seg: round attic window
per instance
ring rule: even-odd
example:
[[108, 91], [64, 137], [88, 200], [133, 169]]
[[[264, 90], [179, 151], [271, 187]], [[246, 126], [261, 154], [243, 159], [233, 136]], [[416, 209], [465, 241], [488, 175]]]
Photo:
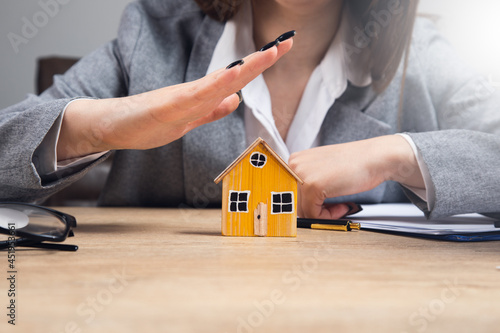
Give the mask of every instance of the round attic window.
[[262, 168], [266, 163], [267, 159], [266, 155], [263, 154], [258, 152], [256, 152], [252, 154], [250, 158], [250, 163], [255, 167]]

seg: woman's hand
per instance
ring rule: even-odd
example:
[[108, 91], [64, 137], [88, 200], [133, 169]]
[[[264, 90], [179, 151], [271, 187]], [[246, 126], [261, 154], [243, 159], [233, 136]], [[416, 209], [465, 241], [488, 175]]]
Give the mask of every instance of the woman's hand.
[[148, 149], [162, 146], [178, 139], [194, 128], [219, 119], [231, 113], [238, 107], [239, 97], [235, 93], [241, 89], [265, 70], [271, 66], [292, 47], [292, 38], [261, 52], [256, 52], [243, 59], [244, 63], [228, 69], [221, 69], [195, 81], [167, 87], [129, 97], [97, 100], [76, 100], [69, 105], [64, 115], [57, 147], [58, 161], [108, 150], [123, 149]]
[[409, 186], [424, 188], [424, 182], [411, 146], [404, 138], [398, 135], [391, 135], [348, 143], [319, 147], [292, 154], [289, 160], [289, 165], [304, 181], [304, 185], [299, 185], [298, 206], [298, 213], [300, 217], [324, 219], [337, 219], [343, 216], [352, 209], [351, 204], [323, 204], [326, 198], [350, 195], [370, 190], [387, 180], [393, 180]]

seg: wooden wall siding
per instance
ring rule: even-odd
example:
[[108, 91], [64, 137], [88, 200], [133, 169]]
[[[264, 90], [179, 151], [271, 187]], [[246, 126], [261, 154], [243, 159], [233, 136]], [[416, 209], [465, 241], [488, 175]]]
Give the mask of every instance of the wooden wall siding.
[[[254, 210], [260, 201], [268, 205], [268, 232], [267, 236], [296, 236], [297, 181], [293, 176], [289, 174], [261, 143], [253, 150], [223, 178], [222, 219], [222, 234], [230, 236], [254, 236]], [[292, 191], [294, 198], [294, 212], [290, 214], [271, 214], [272, 208], [272, 203], [271, 192], [279, 192]], [[234, 213], [228, 211], [229, 190], [240, 191], [251, 191], [248, 203], [248, 213]], [[263, 168], [254, 167], [250, 162], [250, 156], [255, 152], [260, 152], [266, 155], [267, 161]]]

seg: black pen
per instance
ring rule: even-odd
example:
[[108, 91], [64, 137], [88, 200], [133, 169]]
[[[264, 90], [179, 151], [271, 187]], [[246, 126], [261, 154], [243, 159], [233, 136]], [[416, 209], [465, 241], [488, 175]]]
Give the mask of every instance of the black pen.
[[342, 220], [331, 220], [317, 219], [297, 218], [297, 228], [306, 228], [324, 230], [349, 231], [353, 229], [360, 230], [360, 223], [355, 223], [350, 220], [346, 219]]

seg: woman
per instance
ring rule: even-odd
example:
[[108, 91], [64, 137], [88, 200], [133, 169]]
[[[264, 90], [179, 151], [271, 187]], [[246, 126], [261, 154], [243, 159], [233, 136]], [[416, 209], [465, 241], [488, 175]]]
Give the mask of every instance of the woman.
[[[106, 186], [99, 202], [104, 205], [151, 205], [170, 206], [185, 203], [199, 207], [220, 203], [220, 191], [211, 181], [257, 136], [264, 137], [306, 182], [300, 189], [298, 215], [316, 218], [336, 218], [356, 210], [349, 202], [377, 202], [411, 200], [431, 217], [468, 212], [494, 213], [500, 211], [499, 170], [491, 166], [500, 163], [500, 116], [496, 111], [500, 98], [457, 61], [452, 52], [427, 22], [417, 22], [413, 30], [416, 1], [269, 0], [219, 1], [143, 0], [132, 4], [126, 9], [117, 39], [82, 60], [46, 92], [3, 111], [0, 122], [4, 168], [0, 172], [2, 199], [27, 201], [43, 198], [81, 177], [87, 170], [107, 157], [109, 150], [117, 150]], [[279, 43], [269, 42], [292, 28], [298, 32], [292, 42], [291, 34], [282, 35]], [[242, 57], [226, 69], [214, 70]], [[243, 102], [239, 106], [238, 90], [242, 90]], [[29, 143], [18, 146], [21, 137]], [[264, 45], [263, 50], [245, 56]]]

